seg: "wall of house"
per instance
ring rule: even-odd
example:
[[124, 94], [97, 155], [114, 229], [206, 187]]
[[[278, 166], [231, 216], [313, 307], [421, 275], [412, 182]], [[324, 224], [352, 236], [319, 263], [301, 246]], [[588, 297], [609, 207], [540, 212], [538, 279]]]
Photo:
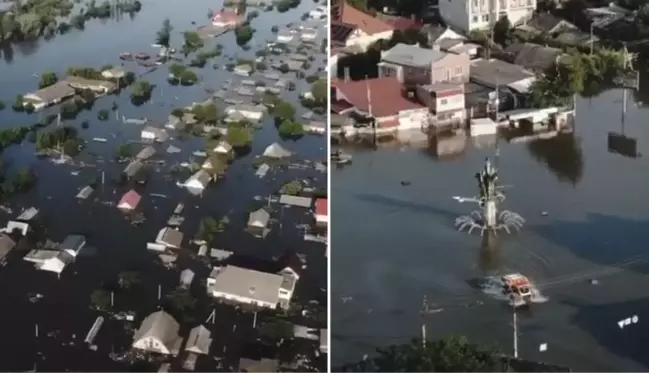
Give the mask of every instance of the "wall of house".
[[442, 59], [431, 64], [431, 75], [430, 84], [440, 83], [444, 82], [467, 83], [470, 78], [470, 56], [466, 54], [448, 54]]
[[400, 111], [398, 115], [399, 126], [398, 129], [401, 130], [405, 130], [420, 129], [427, 126], [429, 118], [429, 110], [426, 106], [424, 108], [408, 110]]
[[253, 305], [261, 307], [264, 307], [272, 309], [276, 309], [277, 305], [278, 304], [274, 304], [247, 297], [243, 297], [238, 295], [235, 295], [213, 290], [211, 294], [213, 297], [218, 298], [234, 301], [240, 303]]
[[133, 343], [134, 348], [143, 350], [151, 352], [155, 352], [163, 354], [170, 354], [170, 352], [163, 343], [156, 338], [152, 337], [145, 337]]
[[488, 28], [494, 22], [504, 14], [506, 14], [512, 24], [516, 24], [530, 18], [536, 8], [537, 0], [439, 0], [439, 11], [442, 18], [446, 23], [459, 29], [464, 32], [468, 32], [472, 30]]
[[330, 78], [333, 79], [337, 77], [337, 68], [338, 56], [337, 54], [335, 55], [330, 55], [330, 57], [328, 61], [328, 73]]
[[403, 83], [404, 79], [404, 71], [403, 67], [395, 64], [385, 62], [381, 62], [377, 65], [378, 67], [378, 73], [379, 77], [388, 77], [395, 76], [399, 82]]
[[463, 93], [455, 95], [449, 96], [436, 97], [435, 102], [435, 106], [434, 110], [437, 112], [442, 112], [459, 110], [463, 110], [465, 107], [465, 97]]

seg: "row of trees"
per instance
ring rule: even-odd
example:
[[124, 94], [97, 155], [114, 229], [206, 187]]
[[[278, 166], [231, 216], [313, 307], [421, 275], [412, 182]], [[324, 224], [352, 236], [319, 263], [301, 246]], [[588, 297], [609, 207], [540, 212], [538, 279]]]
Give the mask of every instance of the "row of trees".
[[611, 83], [625, 72], [626, 57], [623, 52], [601, 48], [595, 50], [592, 55], [573, 52], [562, 59], [551, 68], [546, 71], [533, 85], [528, 95], [529, 106], [536, 107], [561, 106], [566, 104], [576, 94], [593, 92], [606, 85]]

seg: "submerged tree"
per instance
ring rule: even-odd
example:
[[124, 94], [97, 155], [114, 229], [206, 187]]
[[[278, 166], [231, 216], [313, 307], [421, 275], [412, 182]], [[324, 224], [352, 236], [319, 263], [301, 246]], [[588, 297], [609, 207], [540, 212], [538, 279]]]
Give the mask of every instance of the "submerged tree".
[[165, 57], [168, 57], [170, 46], [171, 37], [171, 33], [173, 29], [169, 17], [163, 21], [161, 29], [157, 32], [156, 37], [156, 44], [157, 44], [165, 48]]

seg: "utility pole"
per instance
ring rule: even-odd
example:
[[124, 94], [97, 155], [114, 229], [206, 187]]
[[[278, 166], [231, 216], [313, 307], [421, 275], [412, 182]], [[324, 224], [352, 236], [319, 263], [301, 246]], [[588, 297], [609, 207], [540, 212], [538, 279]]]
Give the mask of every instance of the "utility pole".
[[590, 26], [590, 40], [589, 38], [590, 44], [590, 56], [592, 56], [594, 52], [594, 26], [592, 23]]
[[512, 306], [513, 314], [513, 349], [514, 358], [518, 360], [518, 334], [517, 315], [516, 308]]
[[422, 304], [422, 308], [421, 312], [422, 316], [421, 335], [422, 339], [422, 347], [426, 348], [427, 333], [426, 320], [425, 318], [428, 313], [428, 304], [426, 295], [423, 296]]

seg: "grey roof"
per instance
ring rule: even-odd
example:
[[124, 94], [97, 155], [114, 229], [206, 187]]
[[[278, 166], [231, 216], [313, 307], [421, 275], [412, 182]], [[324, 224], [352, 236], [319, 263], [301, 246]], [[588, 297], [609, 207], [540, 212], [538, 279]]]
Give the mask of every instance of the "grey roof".
[[527, 26], [532, 28], [540, 32], [549, 33], [553, 33], [557, 32], [561, 30], [570, 29], [576, 29], [576, 26], [567, 21], [555, 16], [550, 13], [545, 12], [536, 14], [526, 23]]
[[151, 337], [157, 339], [167, 347], [170, 351], [179, 337], [178, 333], [180, 328], [179, 323], [169, 314], [161, 310], [151, 314], [144, 319], [140, 327], [133, 336], [134, 343], [139, 340], [147, 337]]
[[190, 269], [186, 269], [181, 272], [180, 281], [182, 285], [190, 286], [195, 276], [195, 273]]
[[142, 160], [148, 159], [149, 158], [154, 155], [156, 151], [155, 150], [153, 147], [149, 146], [144, 148], [137, 154], [136, 158]]
[[14, 248], [16, 244], [15, 243], [8, 235], [4, 234], [0, 234], [0, 260], [1, 260]]
[[277, 274], [262, 272], [230, 265], [227, 265], [216, 273], [213, 277], [214, 281], [212, 288], [217, 291], [227, 294], [250, 298], [265, 302], [276, 305], [279, 301], [279, 290], [283, 281], [283, 277]]
[[287, 195], [281, 195], [280, 198], [279, 203], [288, 205], [308, 208], [311, 206], [312, 202], [312, 198], [295, 196]]
[[70, 250], [75, 252], [79, 250], [86, 242], [86, 238], [81, 235], [68, 235], [58, 246], [58, 250]]
[[198, 325], [191, 330], [187, 339], [185, 350], [199, 354], [208, 354], [210, 346], [212, 342], [211, 336], [211, 332], [206, 328], [202, 325]]
[[286, 62], [286, 64], [291, 71], [300, 70], [305, 64], [306, 63], [302, 61], [290, 60]]
[[33, 219], [38, 215], [39, 211], [39, 210], [34, 207], [31, 207], [27, 209], [21, 212], [21, 213], [17, 218], [17, 220], [26, 221], [32, 220]]
[[136, 161], [133, 161], [127, 165], [123, 172], [129, 177], [133, 177], [143, 166], [143, 164], [138, 160], [134, 160]]
[[226, 141], [219, 141], [219, 143], [214, 147], [220, 147], [224, 148], [227, 152], [230, 152], [233, 148], [231, 144], [230, 144]]
[[86, 187], [82, 188], [76, 196], [76, 198], [83, 199], [85, 199], [89, 197], [90, 195], [94, 190], [91, 186], [84, 186]]
[[30, 94], [37, 96], [44, 102], [48, 103], [63, 99], [63, 98], [72, 96], [75, 94], [75, 90], [65, 81], [60, 81], [50, 86], [42, 89]]
[[168, 228], [163, 228], [164, 232], [160, 240], [165, 243], [171, 246], [179, 247], [182, 243], [183, 238], [183, 234], [181, 231], [167, 227]]
[[479, 59], [471, 62], [470, 75], [471, 80], [477, 83], [492, 86], [505, 86], [522, 80], [528, 78], [534, 77], [534, 74], [526, 70], [522, 67], [499, 60], [495, 59], [488, 60], [484, 59]]
[[[554, 40], [564, 45], [571, 45], [575, 46], [582, 45], [589, 45], [591, 40], [590, 34], [583, 32], [577, 29], [575, 30], [566, 30], [558, 34]], [[600, 39], [596, 36], [591, 37], [594, 42], [596, 42]]]
[[447, 38], [439, 40], [435, 44], [438, 45], [440, 49], [444, 50], [448, 50], [460, 44], [464, 44], [464, 40], [460, 39]]
[[417, 67], [423, 67], [431, 65], [432, 63], [440, 60], [445, 57], [448, 53], [431, 49], [425, 49], [418, 46], [399, 43], [391, 49], [382, 53], [381, 61], [401, 65]]
[[272, 143], [274, 144], [269, 145], [264, 151], [263, 155], [266, 157], [273, 158], [282, 158], [291, 156], [292, 153], [287, 150], [277, 143]]
[[267, 226], [270, 219], [270, 214], [263, 208], [261, 208], [249, 214], [248, 226], [263, 228]]
[[531, 43], [515, 43], [506, 48], [505, 52], [514, 56], [514, 63], [525, 68], [533, 70], [544, 70], [550, 68], [556, 63], [558, 58], [563, 54], [562, 50], [557, 48], [553, 48]]
[[279, 361], [275, 359], [261, 358], [263, 359], [257, 360], [250, 359], [244, 358], [239, 359], [239, 372], [277, 372], [279, 368]]
[[198, 181], [203, 185], [205, 185], [209, 184], [211, 177], [209, 173], [207, 171], [203, 170], [199, 170], [194, 174], [190, 177], [190, 179], [194, 179]]

